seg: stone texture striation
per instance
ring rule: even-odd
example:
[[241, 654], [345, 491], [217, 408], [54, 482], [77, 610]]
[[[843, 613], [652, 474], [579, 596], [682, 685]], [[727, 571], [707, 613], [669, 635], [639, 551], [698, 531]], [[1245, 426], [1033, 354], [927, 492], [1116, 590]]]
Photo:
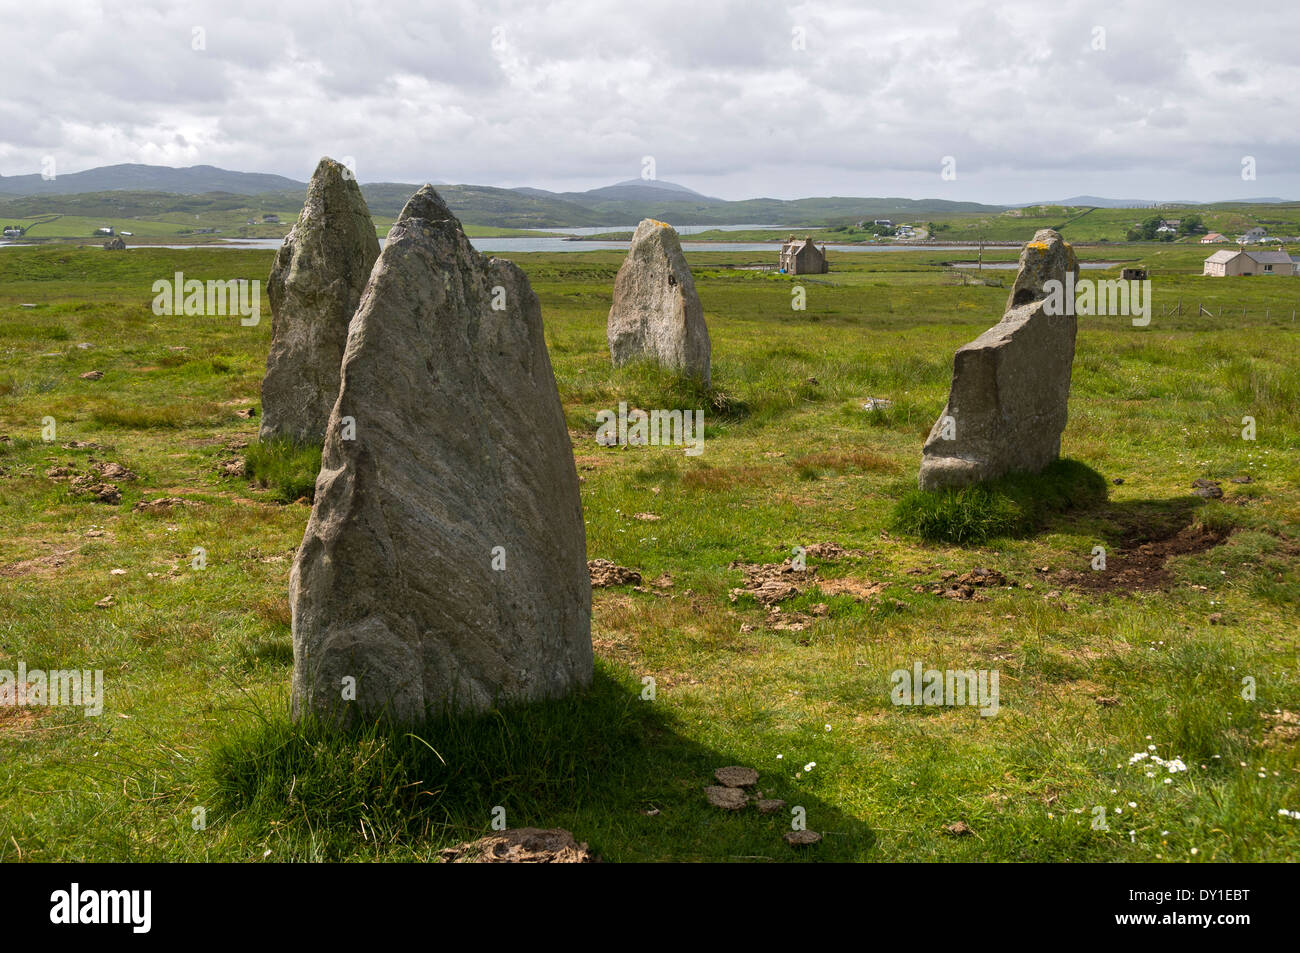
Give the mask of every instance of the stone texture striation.
[[[592, 679], [591, 589], [586, 562], [585, 532], [573, 453], [545, 343], [539, 303], [522, 271], [510, 262], [480, 256], [431, 185], [412, 196], [389, 235], [351, 325], [342, 367], [342, 385], [330, 418], [313, 510], [291, 573], [295, 716], [310, 711], [412, 722], [442, 710], [483, 710], [495, 704], [556, 697]], [[348, 678], [355, 679], [355, 701], [343, 697]]]

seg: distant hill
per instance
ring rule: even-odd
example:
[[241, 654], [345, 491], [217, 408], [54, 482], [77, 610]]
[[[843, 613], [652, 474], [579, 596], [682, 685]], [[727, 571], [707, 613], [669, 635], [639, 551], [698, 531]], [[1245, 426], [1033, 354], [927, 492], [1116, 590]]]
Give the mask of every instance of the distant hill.
[[1226, 200], [1222, 202], [1201, 202], [1190, 200], [1123, 200], [1083, 195], [1061, 200], [1014, 204], [1011, 208], [1024, 208], [1040, 206], [1091, 207], [1112, 209], [1129, 208], [1150, 208], [1160, 206], [1192, 206], [1216, 204], [1230, 205], [1257, 204], [1283, 204], [1290, 200], [1273, 197]]
[[289, 190], [305, 190], [307, 184], [274, 174], [236, 172], [205, 165], [181, 168], [140, 164], [120, 164], [71, 173], [61, 173], [47, 182], [40, 174], [0, 177], [0, 192], [12, 195], [54, 195], [126, 190], [131, 191], [156, 191], [174, 194], [195, 194], [222, 192], [250, 195]]

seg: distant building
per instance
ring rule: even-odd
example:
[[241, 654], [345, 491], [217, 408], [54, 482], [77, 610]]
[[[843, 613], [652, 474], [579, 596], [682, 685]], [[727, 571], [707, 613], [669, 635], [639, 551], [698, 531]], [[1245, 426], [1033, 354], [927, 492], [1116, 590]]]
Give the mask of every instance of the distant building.
[[1246, 233], [1238, 238], [1239, 243], [1248, 244], [1262, 242], [1267, 236], [1266, 229], [1257, 225], [1246, 232]]
[[110, 226], [104, 226], [97, 229], [95, 234], [99, 235], [110, 236], [114, 235], [114, 228]]
[[1128, 281], [1144, 281], [1148, 279], [1148, 270], [1144, 267], [1133, 267], [1131, 268], [1123, 268], [1121, 274], [1121, 280]]
[[3, 238], [13, 238], [22, 237], [25, 233], [25, 229], [20, 226], [5, 226], [3, 229]]
[[262, 218], [263, 224], [279, 224], [280, 220], [277, 214], [265, 214]]
[[1296, 263], [1288, 253], [1283, 251], [1264, 251], [1224, 250], [1215, 253], [1205, 260], [1203, 275], [1220, 277], [1229, 276], [1274, 275], [1292, 276], [1296, 274]]
[[892, 227], [892, 220], [886, 219], [876, 219], [873, 221], [873, 225], [879, 225], [888, 226]]
[[814, 243], [810, 236], [801, 241], [797, 240], [793, 235], [782, 245], [780, 253], [780, 271], [789, 274], [816, 274], [827, 273], [829, 269], [824, 247], [819, 249]]
[[1227, 237], [1217, 232], [1210, 232], [1200, 240], [1200, 244], [1208, 244], [1221, 243], [1229, 241]]

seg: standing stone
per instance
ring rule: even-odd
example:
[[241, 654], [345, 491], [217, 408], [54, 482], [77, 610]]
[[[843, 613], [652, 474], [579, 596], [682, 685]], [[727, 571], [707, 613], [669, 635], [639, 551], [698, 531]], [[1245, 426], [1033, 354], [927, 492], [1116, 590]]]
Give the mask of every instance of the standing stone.
[[1010, 472], [1039, 472], [1059, 457], [1061, 435], [1065, 427], [1077, 323], [1074, 314], [1045, 314], [1046, 281], [1065, 282], [1067, 273], [1079, 274], [1074, 250], [1051, 228], [1038, 231], [1021, 252], [1018, 271], [1002, 321], [956, 352], [949, 401], [924, 445], [919, 484], [924, 491], [994, 479]]
[[373, 223], [356, 180], [343, 164], [323, 157], [310, 180], [302, 213], [279, 249], [266, 286], [272, 310], [272, 339], [262, 391], [263, 417], [258, 436], [262, 440], [283, 439], [320, 444], [339, 389], [339, 371], [350, 323], [380, 249]]
[[[307, 711], [370, 718], [385, 712], [408, 724], [443, 710], [483, 710], [495, 704], [559, 696], [592, 680], [591, 588], [586, 565], [585, 531], [574, 457], [544, 338], [540, 305], [523, 272], [512, 263], [479, 255], [432, 186], [425, 185], [410, 199], [388, 236], [349, 330], [340, 390], [328, 425], [313, 509], [290, 575], [294, 651], [293, 706], [296, 717]], [[344, 694], [354, 683], [355, 701]]]
[[710, 339], [697, 293], [675, 229], [666, 223], [646, 218], [637, 227], [626, 259], [616, 276], [613, 303], [608, 317], [607, 336], [614, 366], [641, 359], [648, 359], [697, 379], [707, 386], [710, 382]]

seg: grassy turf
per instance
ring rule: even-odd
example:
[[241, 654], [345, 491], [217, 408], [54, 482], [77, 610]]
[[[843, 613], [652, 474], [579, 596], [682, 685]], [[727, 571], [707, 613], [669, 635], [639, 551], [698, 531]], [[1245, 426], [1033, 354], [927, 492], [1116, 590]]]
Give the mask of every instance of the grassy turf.
[[[1116, 485], [1067, 509], [1006, 536], [961, 544], [929, 541], [894, 528], [895, 510], [914, 488], [921, 443], [945, 401], [953, 352], [1000, 316], [1009, 273], [960, 276], [942, 265], [951, 252], [882, 253], [834, 258], [832, 274], [795, 279], [728, 268], [772, 255], [690, 254], [713, 341], [715, 391], [704, 394], [646, 367], [609, 368], [603, 327], [620, 253], [517, 255], [542, 302], [548, 342], [582, 480], [589, 552], [672, 584], [595, 592], [596, 685], [577, 699], [397, 732], [376, 728], [337, 738], [289, 723], [286, 690], [292, 666], [286, 578], [309, 511], [278, 481], [225, 475], [258, 424], [239, 415], [257, 403], [271, 327], [217, 317], [156, 317], [149, 307], [156, 278], [266, 278], [272, 251], [37, 248], [0, 250], [0, 605], [0, 666], [103, 668], [108, 687], [101, 717], [66, 708], [0, 709], [0, 859], [431, 859], [441, 847], [485, 833], [498, 806], [511, 825], [566, 826], [609, 859], [1297, 860], [1300, 824], [1277, 811], [1300, 809], [1296, 740], [1274, 730], [1273, 711], [1300, 712], [1296, 674], [1300, 483], [1296, 288], [1288, 279], [1201, 279], [1199, 248], [1133, 246], [1094, 253], [1148, 263], [1155, 282], [1155, 315], [1145, 329], [1120, 318], [1081, 318], [1064, 455]], [[1230, 532], [1219, 546], [1169, 560], [1167, 584], [1130, 593], [1071, 589], [1049, 600], [1040, 569], [1087, 571], [1095, 544], [1123, 557], [1128, 542], [1194, 525]], [[809, 561], [821, 579], [885, 586], [865, 601], [828, 586], [796, 598], [786, 611], [812, 615], [807, 628], [774, 630], [760, 605], [728, 596], [743, 580], [731, 562], [780, 562], [794, 547], [831, 540], [857, 554]], [[779, 840], [789, 818], [723, 814], [705, 804], [701, 789], [721, 764], [754, 765], [763, 791], [802, 807], [824, 843], [798, 855]], [[998, 669], [1001, 711], [891, 705], [890, 673], [921, 661], [927, 668]], [[705, 409], [706, 448], [598, 446], [596, 412], [629, 406]], [[994, 567], [1016, 583], [977, 603], [940, 599], [925, 590], [942, 572]], [[107, 460], [131, 469], [116, 505], [74, 494], [55, 467], [82, 473]], [[1194, 478], [1222, 480], [1225, 499], [1207, 502], [1190, 494]], [[1148, 748], [1186, 773], [1129, 759]], [[267, 455], [297, 480], [314, 466]], [[190, 504], [136, 510], [135, 504], [175, 496]], [[791, 309], [793, 285], [806, 288], [807, 310]], [[942, 828], [961, 819], [974, 834], [953, 837]], [[1256, 418], [1256, 440], [1242, 440], [1243, 416]], [[890, 398], [892, 406], [868, 412], [866, 397]], [[1242, 698], [1242, 678], [1254, 678], [1257, 697]]]

